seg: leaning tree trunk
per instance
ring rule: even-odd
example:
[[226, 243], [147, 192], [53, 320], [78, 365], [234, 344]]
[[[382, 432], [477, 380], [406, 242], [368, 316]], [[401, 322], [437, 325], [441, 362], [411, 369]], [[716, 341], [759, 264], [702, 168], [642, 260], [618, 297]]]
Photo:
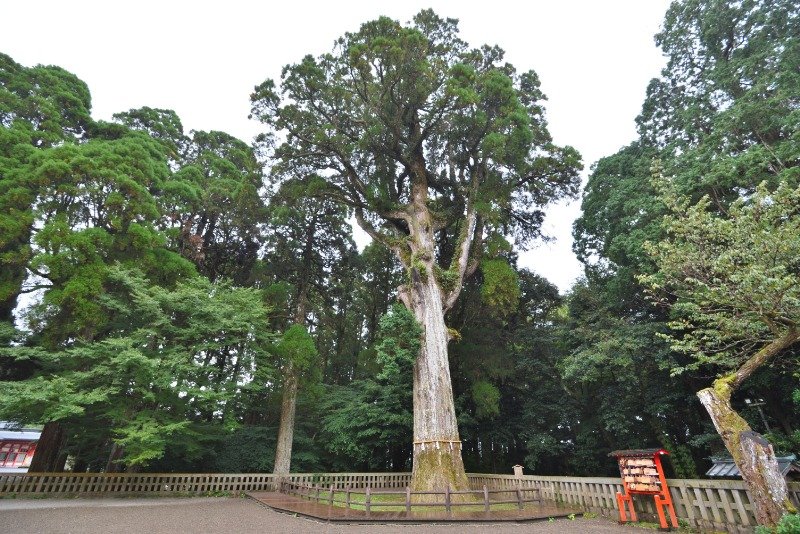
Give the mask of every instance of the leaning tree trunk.
[[273, 473], [277, 475], [286, 475], [290, 472], [293, 436], [298, 388], [298, 379], [293, 363], [289, 362], [284, 380], [280, 423], [277, 441], [275, 461]]
[[60, 423], [56, 422], [49, 422], [45, 424], [35, 449], [34, 456], [29, 467], [28, 471], [32, 473], [45, 472], [54, 472], [63, 470], [63, 463], [58, 462], [61, 456], [61, 452], [66, 438], [64, 429]]
[[733, 393], [753, 372], [766, 364], [780, 352], [790, 347], [800, 339], [800, 333], [796, 327], [792, 326], [781, 335], [766, 345], [743, 364], [739, 369], [727, 376], [717, 379], [711, 388], [707, 388], [697, 393], [700, 400], [708, 412], [719, 434], [737, 466], [748, 489], [758, 524], [774, 526], [784, 514], [797, 512], [789, 499], [786, 482], [779, 470], [773, 449], [769, 442], [751, 430], [748, 424], [731, 406], [730, 400]]
[[701, 390], [697, 395], [709, 414], [726, 447], [740, 471], [754, 506], [754, 512], [758, 523], [764, 525], [775, 525], [785, 513], [793, 512], [794, 508], [789, 499], [787, 485], [779, 469], [773, 448], [769, 442], [751, 429], [747, 422], [731, 407], [730, 401], [731, 389], [724, 380], [717, 380], [712, 388]]

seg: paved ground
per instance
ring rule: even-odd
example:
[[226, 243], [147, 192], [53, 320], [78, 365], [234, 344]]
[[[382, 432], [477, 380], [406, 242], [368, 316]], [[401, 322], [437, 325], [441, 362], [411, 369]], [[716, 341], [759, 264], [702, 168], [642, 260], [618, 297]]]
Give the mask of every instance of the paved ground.
[[480, 534], [485, 532], [494, 534], [565, 533], [584, 534], [641, 533], [646, 531], [630, 526], [622, 526], [605, 519], [584, 519], [547, 521], [521, 524], [499, 523], [490, 524], [350, 525], [324, 523], [275, 512], [249, 499], [241, 498], [114, 498], [96, 499], [82, 498], [78, 499], [0, 499], [0, 532], [11, 534], [35, 533], [72, 534], [140, 533], [155, 534], [178, 533], [232, 533], [349, 534]]

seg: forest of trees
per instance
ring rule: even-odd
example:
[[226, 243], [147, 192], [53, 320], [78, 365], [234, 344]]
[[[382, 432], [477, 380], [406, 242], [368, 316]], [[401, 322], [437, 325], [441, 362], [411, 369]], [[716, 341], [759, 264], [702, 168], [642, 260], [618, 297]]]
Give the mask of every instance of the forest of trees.
[[[656, 42], [668, 60], [662, 74], [649, 84], [637, 123], [638, 139], [592, 165], [573, 232], [585, 275], [565, 294], [539, 275], [516, 265], [518, 252], [537, 243], [547, 203], [579, 195], [581, 158], [574, 148], [554, 145], [547, 128], [539, 79], [533, 71], [518, 73], [497, 47], [473, 48], [458, 37], [457, 22], [424, 10], [408, 25], [381, 18], [341, 37], [333, 51], [287, 66], [279, 81], [265, 80], [251, 96], [253, 119], [263, 123], [263, 133], [251, 144], [219, 131], [185, 131], [176, 112], [148, 107], [120, 112], [109, 122], [93, 120], [89, 87], [59, 66], [25, 67], [0, 53], [0, 419], [44, 426], [33, 470], [195, 472], [408, 471], [427, 461], [410, 439], [461, 442], [461, 459], [448, 460], [463, 471], [507, 473], [518, 462], [537, 475], [614, 475], [618, 467], [606, 454], [615, 449], [663, 447], [670, 451], [668, 474], [683, 478], [702, 476], [711, 456], [740, 451], [739, 430], [764, 433], [780, 454], [800, 452], [800, 396], [798, 358], [800, 302], [800, 4], [795, 0], [679, 0], [669, 8]], [[448, 373], [453, 390], [434, 393], [443, 404], [424, 408], [425, 369]], [[373, 241], [359, 252], [350, 223], [363, 227]], [[744, 398], [764, 399], [765, 422]]]

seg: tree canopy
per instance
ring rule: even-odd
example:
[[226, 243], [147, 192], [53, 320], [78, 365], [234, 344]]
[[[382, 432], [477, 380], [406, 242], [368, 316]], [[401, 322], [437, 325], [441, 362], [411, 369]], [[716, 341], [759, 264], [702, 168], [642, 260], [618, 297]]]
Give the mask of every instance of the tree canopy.
[[[538, 74], [509, 64], [498, 46], [468, 44], [461, 38], [457, 21], [424, 9], [405, 24], [383, 16], [342, 35], [327, 53], [305, 56], [257, 86], [249, 100], [263, 133], [252, 143], [219, 131], [186, 130], [176, 111], [151, 107], [119, 111], [109, 123], [92, 118], [90, 89], [78, 77], [57, 66], [23, 66], [0, 53], [0, 419], [44, 426], [36, 469], [200, 471], [344, 471], [412, 469], [420, 487], [464, 484], [431, 468], [502, 472], [515, 463], [546, 475], [616, 475], [608, 451], [659, 446], [671, 451], [668, 474], [688, 478], [702, 476], [711, 455], [731, 453], [752, 488], [769, 465], [743, 460], [770, 456], [740, 437], [742, 430], [760, 430], [779, 453], [800, 452], [800, 394], [797, 382], [800, 126], [800, 6], [796, 0], [676, 0], [655, 37], [667, 64], [647, 88], [634, 140], [593, 164], [582, 193], [582, 211], [573, 228], [574, 248], [586, 274], [564, 293], [517, 261], [520, 253], [541, 240], [548, 203], [578, 195], [582, 162], [578, 152], [551, 139]], [[758, 500], [759, 520], [770, 524], [786, 508], [779, 502], [769, 511]], [[359, 225], [372, 239], [365, 248], [356, 246], [351, 225]], [[763, 420], [744, 400], [763, 399]]]

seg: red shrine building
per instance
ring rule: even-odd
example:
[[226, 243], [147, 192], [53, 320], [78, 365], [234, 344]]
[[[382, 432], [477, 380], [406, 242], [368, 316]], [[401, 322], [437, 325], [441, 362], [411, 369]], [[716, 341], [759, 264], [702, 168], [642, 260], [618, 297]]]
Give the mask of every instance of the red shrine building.
[[4, 421], [0, 421], [0, 472], [26, 472], [32, 460], [41, 432], [35, 429], [22, 428]]

